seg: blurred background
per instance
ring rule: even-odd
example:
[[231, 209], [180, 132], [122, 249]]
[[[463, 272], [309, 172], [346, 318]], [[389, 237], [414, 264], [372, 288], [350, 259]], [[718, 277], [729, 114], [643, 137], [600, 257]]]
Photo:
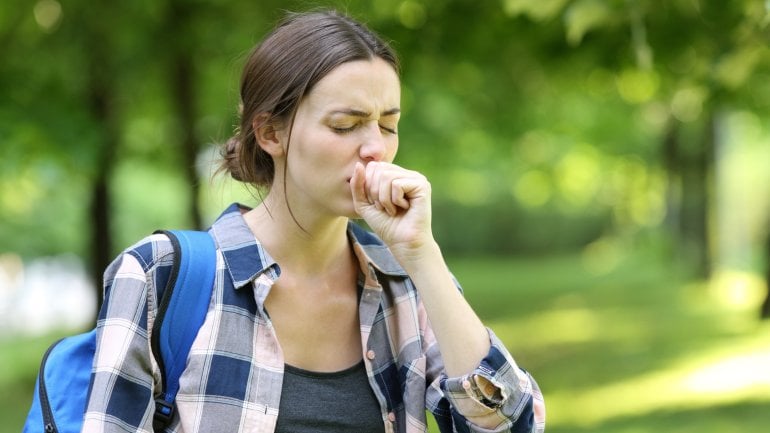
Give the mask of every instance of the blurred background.
[[424, 172], [434, 184], [434, 231], [471, 303], [539, 382], [547, 402], [549, 432], [761, 432], [770, 424], [770, 311], [766, 295], [770, 273], [770, 3], [761, 1], [671, 0], [418, 0], [328, 1], [156, 0], [112, 1], [4, 0], [0, 5], [0, 397], [0, 432], [19, 432], [28, 408], [40, 357], [53, 339], [93, 327], [103, 269], [123, 249], [156, 229], [206, 227], [233, 200], [253, 205], [257, 198], [242, 186], [215, 174], [218, 146], [231, 135], [236, 121], [240, 69], [249, 50], [284, 12], [328, 5], [346, 11], [392, 41], [403, 62], [399, 164]]

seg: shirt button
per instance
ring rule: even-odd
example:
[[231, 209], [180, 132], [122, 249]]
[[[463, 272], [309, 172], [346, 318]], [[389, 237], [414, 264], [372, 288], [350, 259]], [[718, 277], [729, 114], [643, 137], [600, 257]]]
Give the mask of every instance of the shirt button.
[[366, 354], [366, 357], [370, 360], [374, 360], [376, 355], [374, 351], [372, 350], [368, 350]]
[[396, 418], [396, 416], [394, 412], [390, 412], [389, 414], [388, 412], [388, 420], [391, 422], [395, 422]]
[[466, 379], [467, 380], [463, 380], [462, 385], [462, 387], [466, 390], [470, 390], [472, 385], [471, 385], [470, 381]]

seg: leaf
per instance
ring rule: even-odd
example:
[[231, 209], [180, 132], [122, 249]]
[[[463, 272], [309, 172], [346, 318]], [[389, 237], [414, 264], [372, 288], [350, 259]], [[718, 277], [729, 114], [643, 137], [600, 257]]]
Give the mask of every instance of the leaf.
[[767, 53], [767, 49], [762, 46], [754, 45], [742, 47], [729, 53], [720, 60], [716, 65], [714, 73], [716, 79], [726, 87], [730, 89], [736, 89], [745, 84], [751, 76], [758, 64]]
[[565, 13], [565, 23], [567, 35], [567, 40], [569, 44], [575, 46], [580, 44], [585, 34], [594, 29], [608, 23], [612, 15], [610, 10], [605, 1], [597, 0], [581, 0], [572, 4]]
[[568, 0], [503, 0], [503, 6], [504, 10], [507, 15], [513, 17], [520, 15], [526, 15], [531, 19], [539, 22], [548, 20], [558, 15], [564, 8]]

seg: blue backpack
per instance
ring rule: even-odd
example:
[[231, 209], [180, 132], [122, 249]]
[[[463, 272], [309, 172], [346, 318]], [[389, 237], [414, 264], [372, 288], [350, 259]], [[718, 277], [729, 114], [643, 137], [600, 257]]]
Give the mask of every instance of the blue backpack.
[[[174, 247], [174, 262], [165, 288], [158, 287], [160, 301], [151, 340], [153, 353], [162, 371], [162, 395], [157, 399], [153, 426], [156, 431], [165, 428], [169, 423], [174, 413], [174, 402], [179, 386], [179, 378], [185, 367], [188, 354], [194, 339], [205, 318], [211, 296], [215, 274], [216, 252], [213, 240], [207, 232], [191, 231], [162, 231], [171, 241]], [[64, 338], [53, 344], [44, 355], [38, 376], [37, 387], [23, 432], [67, 433], [81, 431], [86, 406], [96, 342], [96, 329], [86, 333]]]

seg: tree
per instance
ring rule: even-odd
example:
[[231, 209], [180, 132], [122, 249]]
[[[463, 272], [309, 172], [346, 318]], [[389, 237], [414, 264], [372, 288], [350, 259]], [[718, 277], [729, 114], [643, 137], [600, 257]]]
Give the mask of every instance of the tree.
[[[541, 2], [532, 0], [418, 2], [397, 0], [355, 3], [340, 1], [323, 2], [353, 13], [391, 40], [403, 60], [402, 144], [397, 161], [424, 171], [436, 185], [435, 204], [442, 214], [441, 243], [458, 255], [476, 252], [525, 253], [581, 248], [603, 237], [632, 235], [657, 224], [653, 200], [645, 199], [663, 172], [669, 181], [668, 227], [681, 245], [691, 245], [693, 267], [707, 274], [709, 186], [719, 135], [712, 132], [723, 113], [739, 106], [766, 113], [770, 107], [770, 82], [759, 75], [770, 73], [763, 36], [764, 7], [753, 2], [677, 1], [670, 2], [587, 0]], [[11, 0], [6, 13], [0, 10], [0, 41], [5, 47], [0, 89], [8, 97], [0, 109], [0, 133], [11, 146], [0, 160], [0, 194], [0, 233], [14, 250], [40, 254], [73, 251], [90, 256], [95, 282], [116, 248], [161, 225], [201, 226], [195, 160], [205, 146], [228, 138], [235, 123], [238, 75], [245, 53], [286, 10], [306, 9], [306, 2], [269, 0], [259, 5], [237, 0], [212, 2], [170, 0], [99, 4], [42, 0], [33, 4]], [[177, 181], [158, 207], [158, 194], [143, 194], [132, 182], [143, 174]], [[41, 4], [60, 8], [58, 20], [35, 22], [29, 10]], [[64, 187], [88, 189], [88, 199], [60, 200]], [[19, 193], [37, 175], [42, 193]], [[94, 203], [88, 215], [68, 202]], [[20, 239], [34, 227], [41, 239]], [[58, 177], [42, 173], [45, 165], [56, 167]], [[12, 22], [15, 10], [24, 11], [25, 21]], [[93, 248], [80, 244], [92, 230]], [[81, 233], [56, 229], [65, 222]], [[44, 208], [55, 202], [56, 216]], [[467, 225], [470, 214], [479, 224]]]
[[[659, 131], [661, 155], [660, 160], [668, 172], [671, 186], [678, 193], [669, 195], [669, 214], [678, 216], [679, 222], [671, 225], [685, 252], [690, 250], [696, 274], [705, 278], [711, 271], [709, 231], [707, 225], [714, 168], [714, 150], [718, 144], [714, 126], [721, 112], [738, 107], [767, 111], [768, 103], [757, 99], [756, 91], [760, 89], [766, 93], [767, 86], [762, 83], [762, 77], [769, 69], [765, 32], [767, 12], [762, 4], [748, 0], [726, 3], [717, 1], [675, 2], [664, 3], [640, 0], [617, 2], [605, 0], [580, 0], [572, 2], [551, 2], [547, 9], [533, 0], [509, 0], [504, 3], [512, 16], [526, 16], [533, 21], [548, 23], [558, 18], [563, 19], [566, 42], [576, 50], [615, 49], [607, 40], [623, 40], [626, 46], [625, 50], [606, 52], [602, 66], [612, 69], [622, 79], [630, 76], [629, 82], [620, 84], [620, 92], [628, 102], [644, 109], [654, 104], [665, 109], [669, 119]], [[646, 87], [653, 90], [645, 95], [638, 91]]]
[[115, 90], [117, 86], [114, 59], [111, 54], [115, 50], [111, 22], [107, 19], [114, 10], [105, 10], [96, 5], [85, 8], [77, 17], [83, 20], [75, 24], [82, 29], [80, 44], [88, 54], [84, 68], [87, 75], [84, 105], [88, 107], [95, 125], [101, 126], [97, 145], [95, 171], [93, 179], [89, 214], [92, 226], [91, 239], [91, 271], [97, 294], [97, 305], [101, 305], [103, 294], [101, 287], [102, 273], [109, 263], [113, 249], [111, 225], [111, 211], [113, 207], [110, 192], [110, 180], [115, 161], [115, 155], [121, 141], [121, 124], [117, 106]]
[[166, 6], [166, 11], [160, 33], [169, 44], [167, 48], [168, 54], [167, 76], [171, 97], [172, 107], [177, 124], [179, 153], [186, 183], [190, 189], [189, 208], [188, 212], [194, 228], [203, 229], [203, 223], [198, 203], [200, 181], [196, 169], [196, 160], [202, 146], [197, 134], [198, 127], [197, 122], [197, 65], [193, 58], [195, 35], [191, 28], [193, 15], [197, 12], [195, 2], [184, 2], [180, 0], [169, 0]]

